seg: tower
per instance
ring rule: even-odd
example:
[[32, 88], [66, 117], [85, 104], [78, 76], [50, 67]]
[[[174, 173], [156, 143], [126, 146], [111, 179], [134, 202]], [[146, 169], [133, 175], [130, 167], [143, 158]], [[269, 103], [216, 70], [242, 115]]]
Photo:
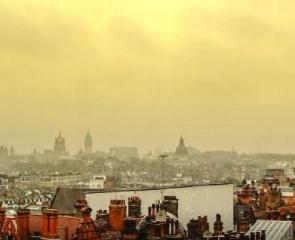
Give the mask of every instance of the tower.
[[176, 149], [175, 154], [178, 155], [188, 155], [188, 151], [185, 145], [184, 146], [184, 141], [183, 136], [181, 136], [179, 142], [179, 143]]
[[13, 146], [12, 145], [9, 151], [9, 155], [11, 156], [14, 156], [15, 155], [15, 151]]
[[92, 153], [92, 138], [89, 131], [88, 131], [84, 139], [84, 152], [88, 154]]
[[65, 145], [65, 138], [63, 137], [62, 136], [60, 131], [59, 134], [57, 138], [55, 138], [55, 142], [54, 149], [55, 153], [59, 155], [61, 154], [65, 154], [66, 150]]

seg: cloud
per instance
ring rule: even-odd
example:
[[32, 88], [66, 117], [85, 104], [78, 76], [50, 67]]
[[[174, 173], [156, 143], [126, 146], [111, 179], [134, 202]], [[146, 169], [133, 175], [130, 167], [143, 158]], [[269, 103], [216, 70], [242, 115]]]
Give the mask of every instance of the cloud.
[[[9, 135], [9, 131], [28, 131], [36, 126], [46, 130], [48, 135], [52, 129], [68, 128], [73, 134], [77, 129], [97, 127], [97, 131], [117, 133], [120, 139], [128, 138], [131, 128], [135, 138], [139, 134], [143, 143], [154, 143], [155, 134], [151, 135], [144, 129], [155, 129], [165, 135], [168, 142], [174, 133], [178, 136], [181, 131], [201, 134], [199, 138], [210, 144], [207, 133], [213, 130], [220, 133], [218, 141], [226, 139], [226, 144], [234, 142], [235, 137], [242, 139], [246, 131], [253, 130], [257, 136], [265, 134], [278, 119], [274, 113], [269, 114], [275, 105], [277, 110], [282, 108], [280, 124], [295, 119], [288, 107], [295, 102], [293, 91], [295, 72], [293, 65], [295, 32], [293, 24], [292, 7], [288, 10], [288, 4], [280, 4], [280, 10], [286, 10], [285, 20], [279, 15], [274, 4], [266, 4], [272, 8], [268, 12], [263, 5], [250, 1], [243, 3], [239, 1], [184, 1], [160, 1], [148, 1], [143, 4], [139, 1], [135, 4], [130, 0], [120, 4], [115, 1], [90, 1], [86, 4], [75, 0], [71, 5], [66, 1], [49, 1], [19, 0], [0, 3], [0, 27], [1, 31], [0, 46], [0, 76], [1, 80], [0, 97], [0, 106], [2, 110], [1, 129], [6, 131], [2, 139]], [[257, 122], [269, 125], [256, 131]], [[251, 146], [251, 135], [247, 140], [240, 140]], [[236, 130], [241, 126], [245, 131], [238, 134]], [[113, 139], [108, 135], [107, 140], [110, 144]]]
[[39, 7], [32, 8], [29, 5], [22, 8], [12, 7], [5, 5], [1, 5], [0, 10], [0, 26], [1, 30], [0, 47], [1, 51], [9, 55], [21, 56], [29, 60], [41, 61], [43, 60], [58, 61], [87, 54], [93, 46], [93, 42], [91, 42], [91, 34], [87, 26], [81, 19], [66, 15], [55, 9], [50, 9]]

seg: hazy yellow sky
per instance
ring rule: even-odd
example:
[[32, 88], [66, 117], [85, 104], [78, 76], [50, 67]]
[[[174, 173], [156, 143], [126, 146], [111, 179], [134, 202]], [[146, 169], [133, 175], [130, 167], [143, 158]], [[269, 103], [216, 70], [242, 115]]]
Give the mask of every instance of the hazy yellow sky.
[[170, 150], [174, 148], [180, 135], [184, 135], [187, 144], [202, 149], [231, 149], [232, 144], [241, 152], [295, 152], [295, 69], [294, 65], [295, 49], [295, 1], [257, 0], [117, 0], [13, 0], [0, 0], [0, 107], [1, 111], [0, 126], [0, 145], [14, 145], [17, 152], [30, 151], [36, 146], [39, 150], [52, 147], [53, 139], [59, 130], [65, 134], [69, 150], [76, 151], [81, 145], [85, 132], [90, 129], [94, 139], [95, 149], [105, 149], [113, 145], [136, 145], [143, 151], [159, 147]]

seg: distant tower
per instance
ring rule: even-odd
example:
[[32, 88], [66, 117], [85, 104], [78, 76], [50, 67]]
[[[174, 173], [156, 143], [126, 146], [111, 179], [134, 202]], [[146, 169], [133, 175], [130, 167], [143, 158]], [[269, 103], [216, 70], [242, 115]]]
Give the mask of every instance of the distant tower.
[[9, 153], [10, 156], [14, 156], [15, 155], [15, 151], [13, 146], [11, 146]]
[[9, 155], [9, 151], [8, 151], [7, 147], [0, 145], [0, 157], [7, 157]]
[[33, 149], [33, 154], [34, 156], [38, 155], [38, 152], [36, 148]]
[[175, 154], [178, 155], [188, 155], [188, 151], [185, 145], [184, 144], [184, 140], [182, 135], [179, 141], [179, 143], [176, 149]]
[[84, 152], [88, 154], [92, 153], [92, 138], [89, 131], [88, 131], [84, 139]]
[[54, 149], [55, 153], [61, 155], [59, 154], [64, 154], [66, 152], [65, 143], [65, 138], [63, 137], [62, 136], [60, 131], [59, 134], [57, 138], [55, 138], [55, 142]]

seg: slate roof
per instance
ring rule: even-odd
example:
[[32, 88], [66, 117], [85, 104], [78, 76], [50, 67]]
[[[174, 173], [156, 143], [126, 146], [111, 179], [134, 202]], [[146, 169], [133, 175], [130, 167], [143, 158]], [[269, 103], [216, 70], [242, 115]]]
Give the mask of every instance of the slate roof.
[[59, 210], [61, 215], [75, 215], [76, 213], [75, 204], [79, 199], [84, 198], [85, 198], [85, 194], [83, 189], [76, 188], [72, 188], [61, 187], [57, 188], [56, 192], [51, 204], [51, 208], [57, 209]]

